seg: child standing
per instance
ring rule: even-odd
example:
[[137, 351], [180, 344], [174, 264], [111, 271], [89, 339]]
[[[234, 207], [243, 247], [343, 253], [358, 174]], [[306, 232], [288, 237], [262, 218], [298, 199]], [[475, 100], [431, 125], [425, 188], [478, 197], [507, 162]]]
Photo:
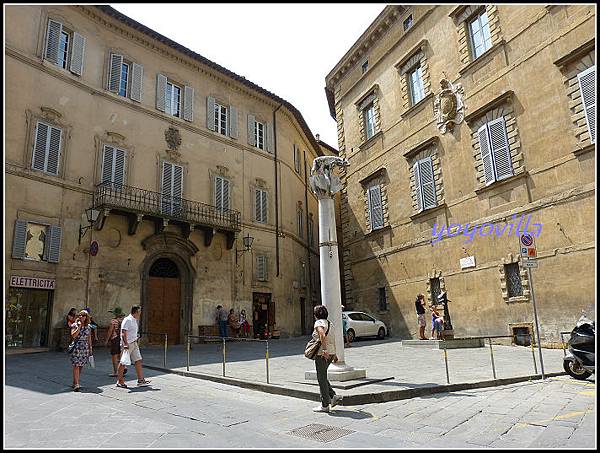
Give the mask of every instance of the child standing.
[[431, 305], [432, 317], [432, 324], [431, 339], [434, 339], [434, 332], [437, 332], [437, 340], [443, 339], [443, 324], [444, 322], [435, 305]]

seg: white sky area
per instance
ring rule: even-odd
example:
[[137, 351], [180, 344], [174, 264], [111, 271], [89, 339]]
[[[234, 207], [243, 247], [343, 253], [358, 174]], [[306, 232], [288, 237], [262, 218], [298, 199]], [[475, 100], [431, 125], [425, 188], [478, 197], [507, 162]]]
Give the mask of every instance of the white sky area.
[[336, 123], [330, 115], [324, 89], [325, 77], [384, 8], [383, 4], [132, 4], [110, 4], [113, 8], [159, 33], [240, 75], [292, 103], [302, 114], [314, 134], [320, 134], [320, 139], [338, 149]]

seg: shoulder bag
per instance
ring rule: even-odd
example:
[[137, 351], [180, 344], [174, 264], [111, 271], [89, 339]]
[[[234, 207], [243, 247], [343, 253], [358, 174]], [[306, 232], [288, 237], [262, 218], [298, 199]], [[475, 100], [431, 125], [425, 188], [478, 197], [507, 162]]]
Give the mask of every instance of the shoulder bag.
[[[321, 346], [320, 338], [316, 340], [313, 336], [306, 345], [304, 354], [306, 358], [313, 360], [315, 359], [318, 352]], [[330, 323], [328, 320], [328, 326], [327, 330], [325, 334], [327, 336], [330, 329]]]

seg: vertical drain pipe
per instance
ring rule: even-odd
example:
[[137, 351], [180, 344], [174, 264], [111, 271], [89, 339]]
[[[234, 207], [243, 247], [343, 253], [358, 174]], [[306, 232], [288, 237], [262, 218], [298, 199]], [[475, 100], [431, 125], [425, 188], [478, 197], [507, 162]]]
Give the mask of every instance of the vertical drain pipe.
[[[308, 170], [306, 158], [306, 151], [303, 152], [304, 158], [304, 174], [305, 194], [306, 216], [305, 214], [306, 221], [307, 237], [306, 247], [307, 251], [308, 279], [308, 293], [306, 298], [308, 302], [308, 306], [312, 308], [312, 275], [310, 243], [310, 238], [308, 238], [309, 213], [308, 196], [308, 178], [307, 174]], [[312, 237], [314, 238], [315, 233], [313, 225]], [[302, 315], [306, 320], [306, 313], [303, 313]], [[305, 336], [305, 331], [301, 333]], [[309, 324], [310, 322], [310, 316], [309, 318]], [[318, 237], [318, 230], [317, 235]]]
[[279, 207], [278, 184], [278, 174], [277, 167], [278, 163], [277, 156], [277, 138], [276, 117], [276, 113], [282, 106], [282, 104], [278, 104], [280, 105], [274, 110], [273, 115], [273, 142], [274, 152], [275, 196], [275, 210], [276, 232], [276, 276], [279, 277], [280, 273], [279, 243]]

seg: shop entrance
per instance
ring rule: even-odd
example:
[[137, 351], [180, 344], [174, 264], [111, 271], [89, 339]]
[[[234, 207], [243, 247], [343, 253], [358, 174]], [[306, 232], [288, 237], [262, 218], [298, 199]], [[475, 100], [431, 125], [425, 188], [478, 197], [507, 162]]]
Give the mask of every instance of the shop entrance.
[[268, 338], [269, 332], [273, 332], [273, 327], [275, 323], [275, 314], [274, 305], [272, 302], [270, 293], [253, 293], [253, 330], [255, 338]]
[[[149, 333], [166, 333], [168, 336], [168, 344], [180, 344], [181, 310], [181, 286], [178, 267], [174, 262], [166, 258], [160, 258], [154, 262], [149, 271], [148, 288], [148, 298], [145, 312], [147, 313], [142, 312], [142, 316], [147, 316], [147, 325]], [[158, 335], [148, 335], [147, 339], [149, 343], [161, 343], [164, 339]]]
[[8, 296], [5, 307], [5, 348], [31, 348], [48, 347], [49, 332], [52, 309], [53, 290], [48, 290], [17, 288], [10, 287], [8, 292]]

